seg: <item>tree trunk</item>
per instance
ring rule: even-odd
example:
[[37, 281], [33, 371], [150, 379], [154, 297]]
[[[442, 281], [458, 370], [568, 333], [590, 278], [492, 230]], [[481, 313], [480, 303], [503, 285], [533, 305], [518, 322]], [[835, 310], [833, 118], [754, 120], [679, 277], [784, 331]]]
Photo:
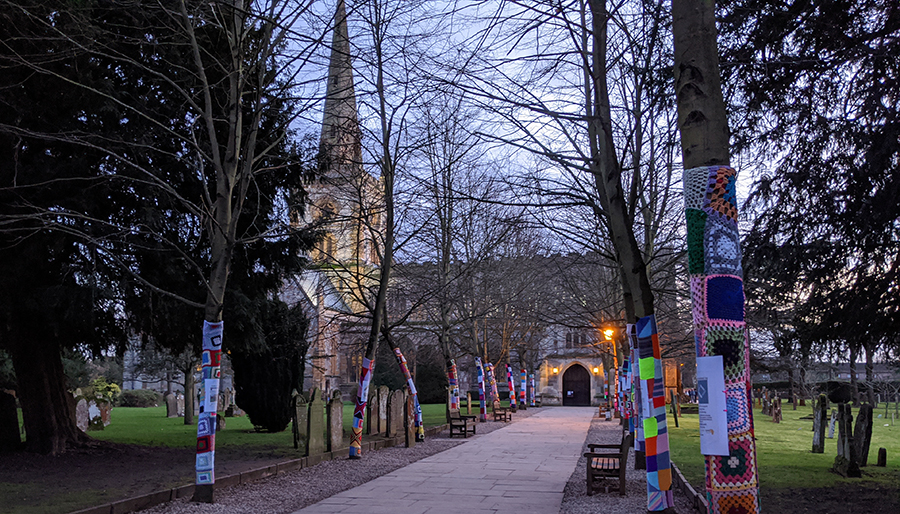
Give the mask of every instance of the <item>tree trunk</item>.
[[864, 346], [865, 350], [866, 364], [865, 362], [866, 382], [866, 386], [868, 401], [871, 406], [876, 407], [876, 401], [874, 387], [874, 348], [871, 343]]
[[850, 356], [850, 361], [849, 365], [850, 373], [850, 381], [853, 403], [857, 408], [860, 404], [860, 396], [857, 372], [857, 366], [856, 364], [859, 356], [860, 344], [856, 342], [852, 342], [849, 346]]
[[[728, 367], [743, 371], [726, 380], [726, 387], [740, 387], [743, 397], [749, 398], [749, 354], [748, 335], [743, 316], [743, 286], [740, 262], [726, 264], [727, 273], [719, 272], [707, 274], [712, 260], [704, 249], [706, 228], [715, 215], [723, 229], [721, 233], [731, 240], [739, 240], [737, 222], [737, 203], [735, 199], [725, 200], [735, 189], [736, 172], [730, 168], [729, 132], [719, 72], [714, 0], [672, 0], [675, 85], [684, 174], [684, 198], [687, 227], [692, 296], [696, 301], [702, 296], [707, 306], [724, 304], [726, 298], [740, 298], [729, 312], [719, 311], [714, 315], [698, 304], [694, 309], [694, 327], [710, 323], [709, 318], [729, 319], [734, 325], [731, 341], [707, 341], [697, 345], [698, 357], [721, 355], [733, 361]], [[740, 453], [747, 461], [756, 460], [752, 412], [729, 412], [729, 450], [732, 456], [706, 456], [707, 495], [711, 513], [732, 512], [760, 513], [758, 471], [752, 467], [741, 479], [740, 496], [735, 496], [736, 488], [717, 479], [718, 471], [727, 468], [729, 459]], [[719, 201], [713, 206], [708, 201], [713, 193]], [[716, 293], [707, 285], [717, 280], [717, 288]], [[717, 210], [709, 215], [707, 207]]]
[[37, 453], [55, 455], [62, 453], [69, 447], [88, 441], [88, 437], [77, 428], [72, 407], [72, 396], [67, 390], [59, 346], [54, 343], [38, 339], [25, 341], [10, 341], [9, 350], [18, 382], [18, 398], [21, 406], [26, 435], [25, 446], [26, 451]]
[[195, 400], [194, 391], [195, 386], [194, 375], [194, 367], [192, 363], [187, 369], [181, 371], [184, 373], [184, 425], [194, 425]]
[[590, 51], [592, 66], [585, 70], [585, 112], [589, 121], [588, 129], [591, 157], [590, 168], [601, 205], [606, 214], [609, 232], [623, 277], [624, 294], [630, 293], [633, 302], [635, 319], [654, 314], [654, 300], [646, 267], [634, 234], [633, 221], [629, 215], [621, 179], [621, 169], [616, 152], [613, 136], [609, 95], [606, 79], [607, 61], [607, 33], [608, 15], [605, 0], [590, 0], [593, 41], [589, 50], [585, 42], [584, 52]]
[[21, 442], [17, 409], [15, 396], [4, 391], [0, 390], [0, 453], [10, 452], [20, 450]]

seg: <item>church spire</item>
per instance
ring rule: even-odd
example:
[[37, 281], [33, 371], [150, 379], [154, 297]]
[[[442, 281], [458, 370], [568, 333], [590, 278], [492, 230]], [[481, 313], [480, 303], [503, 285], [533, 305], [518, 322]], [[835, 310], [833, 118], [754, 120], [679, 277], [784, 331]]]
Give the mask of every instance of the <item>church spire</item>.
[[320, 145], [325, 151], [330, 163], [329, 175], [346, 173], [346, 168], [356, 168], [361, 166], [361, 151], [360, 132], [357, 115], [346, 10], [344, 0], [338, 0], [334, 21], [334, 27]]

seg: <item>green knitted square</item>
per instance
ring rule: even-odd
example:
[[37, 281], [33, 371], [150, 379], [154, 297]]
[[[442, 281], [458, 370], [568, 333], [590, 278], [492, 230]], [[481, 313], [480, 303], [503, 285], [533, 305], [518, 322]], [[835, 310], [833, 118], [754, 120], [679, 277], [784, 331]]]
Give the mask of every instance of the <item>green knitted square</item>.
[[704, 236], [706, 221], [708, 215], [703, 211], [698, 209], [688, 208], [685, 212], [687, 223], [688, 256], [689, 260], [689, 273], [694, 274], [704, 274]]

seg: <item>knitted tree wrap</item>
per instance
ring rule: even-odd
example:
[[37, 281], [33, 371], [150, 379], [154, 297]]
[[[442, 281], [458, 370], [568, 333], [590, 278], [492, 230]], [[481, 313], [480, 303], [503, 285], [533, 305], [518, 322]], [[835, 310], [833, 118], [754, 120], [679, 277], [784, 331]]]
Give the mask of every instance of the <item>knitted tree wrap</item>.
[[[691, 296], [697, 357], [722, 356], [725, 387], [729, 456], [706, 456], [707, 474], [705, 482], [711, 513], [746, 514], [759, 513], [758, 476], [749, 383], [749, 340], [744, 319], [744, 296], [739, 235], [737, 224], [736, 172], [728, 167], [713, 166], [685, 170], [683, 180]], [[698, 242], [702, 224], [702, 241]]]

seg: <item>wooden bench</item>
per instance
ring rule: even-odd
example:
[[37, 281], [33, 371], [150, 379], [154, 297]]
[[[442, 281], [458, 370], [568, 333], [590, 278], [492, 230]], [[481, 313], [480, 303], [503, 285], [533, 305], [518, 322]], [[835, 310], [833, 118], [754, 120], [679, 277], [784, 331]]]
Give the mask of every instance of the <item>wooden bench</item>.
[[459, 410], [449, 410], [449, 429], [450, 427], [449, 437], [453, 437], [455, 435], [459, 435], [467, 438], [469, 434], [476, 434], [476, 416], [466, 416], [460, 414]]
[[[586, 493], [589, 497], [595, 490], [599, 490], [601, 486], [605, 487], [606, 492], [609, 492], [609, 486], [603, 483], [608, 479], [619, 478], [619, 490], [621, 495], [626, 495], [626, 483], [625, 479], [628, 450], [632, 446], [633, 436], [623, 431], [623, 437], [620, 444], [588, 444], [589, 452], [583, 454], [587, 459], [586, 467], [587, 489]], [[615, 452], [605, 452], [597, 450], [618, 450]]]
[[511, 413], [509, 407], [502, 407], [500, 402], [495, 400], [492, 405], [492, 409], [494, 418], [494, 421], [511, 421]]

